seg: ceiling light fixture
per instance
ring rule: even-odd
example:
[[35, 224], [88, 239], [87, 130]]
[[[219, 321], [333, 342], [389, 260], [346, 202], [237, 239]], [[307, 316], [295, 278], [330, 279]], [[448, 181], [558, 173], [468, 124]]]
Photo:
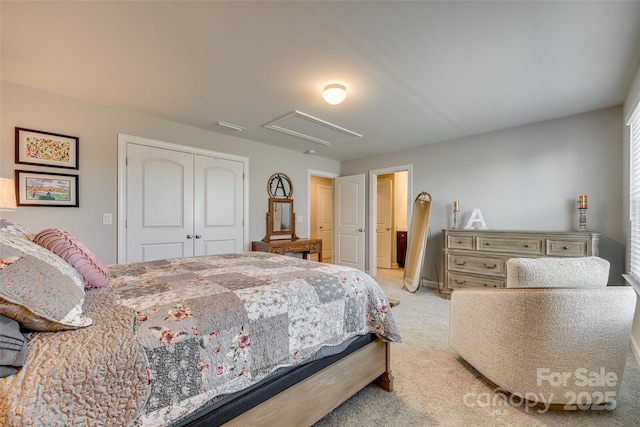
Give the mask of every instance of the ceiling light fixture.
[[347, 95], [345, 86], [340, 84], [330, 84], [325, 87], [322, 94], [323, 99], [329, 104], [336, 105], [342, 103], [345, 99]]
[[225, 122], [219, 121], [216, 124], [217, 126], [235, 131], [241, 131], [245, 129], [246, 128], [237, 125]]

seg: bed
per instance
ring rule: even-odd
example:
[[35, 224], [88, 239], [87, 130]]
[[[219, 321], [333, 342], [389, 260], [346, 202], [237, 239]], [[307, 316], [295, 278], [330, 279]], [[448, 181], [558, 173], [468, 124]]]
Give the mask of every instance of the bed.
[[[386, 297], [372, 278], [358, 270], [262, 252], [254, 252], [154, 261], [105, 267], [76, 239], [60, 230], [34, 236], [10, 234], [0, 228], [2, 245], [0, 313], [37, 332], [30, 332], [27, 360], [14, 374], [0, 380], [0, 425], [130, 425], [134, 426], [235, 425], [311, 425], [366, 385], [375, 382], [387, 390], [392, 390], [389, 360], [389, 343], [401, 341]], [[69, 301], [51, 301], [70, 294], [76, 295]]]

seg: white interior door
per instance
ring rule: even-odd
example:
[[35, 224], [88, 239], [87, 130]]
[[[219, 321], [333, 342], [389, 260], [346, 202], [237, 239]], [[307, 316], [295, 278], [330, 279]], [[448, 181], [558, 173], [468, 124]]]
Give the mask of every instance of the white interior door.
[[377, 244], [377, 267], [384, 268], [391, 268], [392, 260], [392, 192], [393, 181], [390, 176], [386, 175], [384, 176], [379, 176], [377, 182], [377, 222], [376, 226]]
[[319, 235], [322, 240], [322, 262], [331, 263], [333, 254], [334, 224], [334, 200], [333, 187], [328, 185], [319, 185], [317, 189], [318, 209]]
[[128, 144], [127, 150], [126, 185], [126, 262], [136, 262], [178, 257], [193, 256], [193, 155], [186, 153], [134, 144]]
[[355, 268], [364, 271], [365, 243], [365, 174], [335, 178], [334, 184], [335, 194], [335, 234], [334, 263]]
[[243, 231], [243, 178], [244, 166], [242, 162], [205, 156], [195, 155], [194, 245], [195, 255], [210, 255], [226, 253], [236, 253], [242, 251], [244, 238]]

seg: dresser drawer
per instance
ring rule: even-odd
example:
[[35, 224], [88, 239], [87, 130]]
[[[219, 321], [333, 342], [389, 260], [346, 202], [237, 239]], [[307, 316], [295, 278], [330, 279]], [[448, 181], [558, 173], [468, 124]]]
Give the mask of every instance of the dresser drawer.
[[484, 288], [505, 287], [505, 279], [477, 277], [455, 273], [448, 273], [448, 286], [450, 289], [471, 288]]
[[505, 258], [496, 257], [477, 257], [465, 255], [447, 254], [448, 268], [450, 270], [496, 276], [505, 276], [506, 268]]
[[477, 238], [477, 250], [484, 252], [506, 252], [515, 254], [538, 255], [543, 255], [543, 238], [513, 238], [509, 239], [479, 236]]
[[314, 242], [312, 243], [311, 243], [309, 251], [311, 253], [319, 253], [320, 251], [320, 242]]
[[300, 242], [286, 243], [285, 246], [285, 251], [288, 252], [304, 252], [309, 251], [310, 245], [311, 244], [308, 241], [304, 242]]
[[566, 240], [546, 239], [546, 254], [550, 256], [575, 256], [573, 257], [587, 256], [588, 252], [588, 245], [587, 241], [573, 240]]
[[268, 250], [270, 253], [279, 254], [283, 254], [285, 253], [285, 249], [284, 246], [281, 245], [277, 246], [270, 245]]
[[451, 249], [473, 249], [473, 236], [464, 236], [448, 235], [447, 247]]

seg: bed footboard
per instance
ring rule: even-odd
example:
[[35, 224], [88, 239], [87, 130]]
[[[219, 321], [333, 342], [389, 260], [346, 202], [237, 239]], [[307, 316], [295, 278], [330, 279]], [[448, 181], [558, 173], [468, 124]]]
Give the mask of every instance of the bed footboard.
[[271, 425], [286, 426], [312, 425], [360, 390], [369, 384], [374, 382], [387, 391], [391, 391], [393, 382], [389, 369], [390, 343], [377, 340], [295, 385], [228, 422], [224, 426], [267, 426]]

